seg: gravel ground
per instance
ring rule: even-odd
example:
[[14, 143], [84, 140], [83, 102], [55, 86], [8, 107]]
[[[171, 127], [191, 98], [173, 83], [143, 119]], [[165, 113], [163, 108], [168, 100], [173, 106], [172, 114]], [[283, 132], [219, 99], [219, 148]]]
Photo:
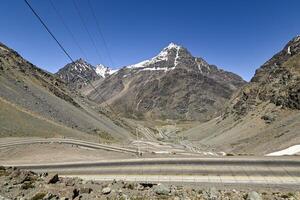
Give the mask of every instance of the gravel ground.
[[296, 200], [300, 199], [300, 191], [281, 191], [269, 189], [267, 190], [259, 190], [255, 191], [250, 188], [244, 190], [232, 189], [218, 189], [214, 186], [203, 189], [200, 185], [192, 187], [190, 186], [170, 185], [147, 183], [132, 183], [121, 181], [104, 182], [92, 181], [88, 181], [77, 178], [66, 178], [60, 177], [56, 174], [49, 174], [45, 173], [41, 174], [37, 174], [33, 172], [21, 170], [14, 168], [8, 168], [0, 167], [0, 199], [3, 200], [13, 199], [32, 200], [42, 199], [46, 200], [55, 199], [123, 199], [169, 199], [184, 200], [194, 199], [213, 200], [226, 199], [265, 200]]

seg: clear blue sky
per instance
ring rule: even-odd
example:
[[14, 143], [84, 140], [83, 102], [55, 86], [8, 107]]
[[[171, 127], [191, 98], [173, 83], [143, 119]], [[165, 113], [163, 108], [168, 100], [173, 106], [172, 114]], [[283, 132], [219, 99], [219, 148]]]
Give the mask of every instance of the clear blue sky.
[[[235, 72], [247, 80], [251, 78], [257, 68], [278, 51], [293, 37], [300, 34], [300, 0], [294, 0], [203, 0], [90, 0], [95, 10], [111, 55], [115, 65], [113, 68], [120, 67], [147, 59], [155, 55], [170, 42], [174, 42], [186, 47], [195, 56], [203, 57], [208, 62], [229, 71]], [[0, 41], [19, 52], [23, 56], [34, 64], [51, 72], [55, 72], [69, 61], [49, 35], [33, 15], [22, 0], [1, 0], [0, 25]], [[86, 0], [75, 0], [80, 9], [86, 23], [102, 55], [100, 60], [75, 10], [72, 0], [52, 0], [62, 15], [67, 24], [86, 53], [88, 61], [94, 64], [101, 63], [111, 65], [102, 41], [98, 36], [95, 22], [93, 19]], [[69, 34], [52, 8], [49, 0], [28, 0], [46, 22], [57, 37], [64, 45], [74, 59], [83, 57]]]

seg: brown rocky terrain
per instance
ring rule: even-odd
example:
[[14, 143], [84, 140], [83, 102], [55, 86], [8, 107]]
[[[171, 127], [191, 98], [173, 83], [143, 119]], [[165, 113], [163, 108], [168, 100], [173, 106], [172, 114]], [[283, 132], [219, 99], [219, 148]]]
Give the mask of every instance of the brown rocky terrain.
[[265, 154], [277, 150], [286, 148], [300, 143], [300, 137], [299, 133], [300, 127], [300, 58], [300, 35], [293, 39], [279, 52], [257, 70], [250, 83], [246, 85], [233, 95], [224, 112], [220, 117], [198, 126], [189, 130], [184, 133], [197, 144], [205, 144], [215, 148], [238, 153], [257, 154]]
[[126, 126], [117, 118], [113, 119], [112, 115], [106, 110], [85, 98], [75, 93], [70, 92], [66, 85], [56, 76], [35, 66], [21, 57], [18, 53], [11, 49], [0, 43], [0, 137], [15, 136], [30, 136], [51, 137], [64, 136], [92, 140], [96, 138], [110, 139], [114, 141], [128, 139], [131, 135]]
[[102, 104], [110, 104], [120, 113], [124, 116], [140, 119], [168, 119], [191, 120], [197, 120], [206, 121], [218, 115], [222, 109], [224, 104], [229, 100], [234, 91], [246, 83], [242, 78], [235, 74], [223, 70], [209, 64], [201, 58], [193, 57], [184, 47], [171, 43], [168, 47], [164, 48], [158, 55], [151, 59], [137, 64], [125, 67], [101, 81], [96, 81], [95, 84], [99, 93], [97, 93], [89, 87], [83, 89], [83, 93], [87, 95], [92, 100]]
[[248, 84], [238, 92], [227, 109], [227, 112], [234, 113], [238, 115], [246, 114], [249, 110], [254, 109], [261, 103], [266, 102], [272, 103], [283, 108], [287, 108], [296, 110], [300, 110], [300, 35], [289, 42], [284, 48], [284, 49], [275, 55], [268, 61], [261, 66], [256, 72], [250, 83]]
[[0, 200], [20, 199], [37, 200], [71, 199], [130, 199], [134, 200], [141, 199], [199, 199], [208, 200], [231, 199], [260, 200], [271, 200], [275, 199], [280, 200], [300, 200], [300, 192], [292, 189], [287, 189], [279, 191], [275, 189], [258, 189], [257, 192], [250, 189], [223, 189], [219, 190], [214, 187], [210, 187], [206, 188], [202, 186], [188, 186], [166, 184], [140, 183], [135, 183], [120, 181], [107, 182], [93, 181], [88, 181], [77, 178], [71, 178], [61, 177], [57, 174], [53, 174], [43, 173], [39, 174], [29, 171], [22, 170], [12, 167], [8, 168], [4, 167], [0, 167]]

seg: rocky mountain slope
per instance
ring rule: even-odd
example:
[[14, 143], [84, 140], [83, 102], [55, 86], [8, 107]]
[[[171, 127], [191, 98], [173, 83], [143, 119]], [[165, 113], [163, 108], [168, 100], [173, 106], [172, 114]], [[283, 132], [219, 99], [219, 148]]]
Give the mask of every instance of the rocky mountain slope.
[[82, 59], [78, 59], [78, 60], [68, 64], [59, 70], [56, 74], [68, 85], [70, 89], [75, 90], [80, 89], [88, 84], [88, 81], [94, 81], [98, 79], [100, 79], [103, 77], [98, 76], [93, 66]]
[[68, 85], [71, 90], [75, 91], [87, 86], [88, 84], [88, 80], [92, 82], [100, 79], [100, 80], [116, 72], [118, 70], [113, 70], [108, 67], [101, 64], [97, 65], [95, 67], [87, 62], [81, 58], [69, 64], [68, 64], [62, 68], [55, 74], [59, 76], [59, 78], [62, 80]]
[[68, 90], [66, 86], [59, 78], [52, 74], [42, 70], [22, 58], [18, 53], [11, 49], [0, 43], [0, 137], [15, 136], [35, 136], [46, 137], [63, 136], [94, 140], [97, 139], [125, 140], [129, 138], [131, 134], [125, 129], [114, 123], [123, 124], [117, 119], [113, 120], [106, 116], [107, 111], [85, 98], [72, 93]]
[[232, 98], [225, 111], [222, 116], [209, 122], [189, 130], [184, 133], [189, 139], [193, 140], [198, 144], [205, 144], [217, 149], [227, 151], [228, 150], [241, 153], [248, 153], [263, 154], [288, 147], [300, 143], [300, 137], [299, 133], [300, 127], [300, 35], [293, 39], [278, 53], [260, 67], [256, 72], [250, 83], [241, 88]]
[[156, 56], [149, 60], [144, 61], [137, 64], [125, 67], [121, 69], [117, 72], [101, 81], [95, 82], [97, 89], [101, 94], [101, 96], [93, 90], [89, 88], [83, 89], [90, 99], [99, 103], [111, 104], [117, 111], [128, 117], [134, 117], [140, 119], [149, 118], [154, 119], [158, 118], [162, 119], [201, 120], [203, 121], [208, 120], [217, 115], [223, 106], [230, 98], [234, 91], [246, 83], [242, 78], [235, 74], [223, 70], [209, 64], [201, 58], [193, 57], [187, 49], [181, 46], [171, 43]]

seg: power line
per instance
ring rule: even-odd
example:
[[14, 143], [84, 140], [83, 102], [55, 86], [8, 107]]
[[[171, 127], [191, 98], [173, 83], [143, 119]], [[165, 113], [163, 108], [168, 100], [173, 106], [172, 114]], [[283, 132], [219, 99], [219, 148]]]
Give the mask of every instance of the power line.
[[53, 9], [56, 13], [63, 25], [67, 31], [71, 36], [74, 42], [80, 51], [81, 53], [85, 58], [86, 60], [87, 58], [87, 57], [84, 51], [80, 45], [79, 44], [79, 43], [70, 29], [67, 25], [58, 9], [56, 7], [52, 0], [49, 0], [51, 5]]
[[114, 63], [111, 56], [108, 46], [103, 34], [99, 21], [98, 21], [91, 3], [90, 0], [87, 1], [90, 9], [92, 13], [92, 15], [96, 23], [97, 30], [100, 36], [103, 41], [104, 46], [108, 55], [110, 61], [113, 66], [114, 64]]
[[[62, 45], [56, 38], [52, 32], [50, 30], [45, 23], [38, 14], [29, 3], [27, 0], [24, 0], [26, 4], [38, 19], [43, 26], [56, 42], [66, 55], [71, 61], [72, 62], [74, 63], [74, 61], [73, 59], [65, 49]], [[85, 80], [90, 84], [93, 89], [97, 92], [101, 99], [107, 106], [118, 119], [118, 116], [114, 110], [110, 105], [106, 103], [105, 99], [101, 96], [100, 92], [96, 89], [89, 79], [86, 78]], [[78, 75], [77, 75], [78, 77], [83, 79], [83, 80], [85, 79]], [[98, 75], [97, 72], [96, 74]], [[94, 70], [93, 68], [92, 70]]]
[[[101, 60], [100, 54], [94, 40], [93, 39], [85, 23], [83, 16], [82, 16], [78, 7], [76, 3], [76, 0], [72, 0], [74, 6], [77, 13], [78, 14], [81, 21], [83, 25], [83, 26], [88, 34], [89, 37], [96, 51], [98, 56], [99, 56], [101, 62]], [[118, 116], [112, 107], [107, 103], [106, 102], [106, 101], [94, 86], [91, 83], [92, 88], [96, 91], [97, 91], [98, 94], [101, 99], [106, 106], [109, 107], [109, 108], [114, 114], [118, 119]], [[101, 77], [98, 74], [98, 73], [95, 72], [98, 77]], [[96, 70], [94, 69], [93, 69], [94, 71]]]
[[92, 36], [88, 29], [86, 24], [85, 23], [83, 16], [82, 16], [78, 7], [75, 0], [72, 0], [74, 6], [77, 13], [78, 14], [81, 21], [83, 25], [83, 26], [87, 33], [96, 51], [97, 55], [99, 58], [100, 64], [102, 60], [102, 59], [100, 55], [101, 55], [93, 38], [92, 37]]
[[24, 0], [27, 5], [33, 13], [38, 19], [40, 22], [44, 27], [47, 31], [52, 37], [60, 47], [67, 56], [72, 62], [74, 62], [72, 58], [67, 52], [60, 42], [58, 41], [54, 35], [49, 29], [38, 14], [35, 11], [32, 7], [27, 0]]

